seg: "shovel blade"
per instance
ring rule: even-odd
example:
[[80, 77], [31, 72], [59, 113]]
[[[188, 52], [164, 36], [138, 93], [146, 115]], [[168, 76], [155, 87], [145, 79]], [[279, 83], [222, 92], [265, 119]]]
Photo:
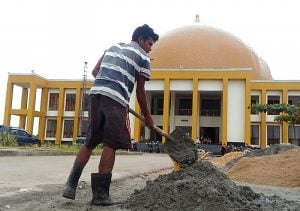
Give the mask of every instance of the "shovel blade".
[[171, 140], [169, 139], [166, 140], [162, 147], [162, 150], [168, 154], [171, 158], [182, 166], [187, 165], [189, 165], [196, 162], [198, 157], [198, 154], [193, 139], [186, 134], [182, 129], [178, 128], [177, 128], [169, 135], [173, 138]]

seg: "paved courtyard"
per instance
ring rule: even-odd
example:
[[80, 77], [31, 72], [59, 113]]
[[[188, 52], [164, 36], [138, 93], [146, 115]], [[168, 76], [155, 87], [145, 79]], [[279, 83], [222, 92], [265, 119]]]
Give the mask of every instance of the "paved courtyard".
[[[27, 188], [34, 189], [37, 185], [56, 184], [63, 184], [65, 183], [74, 160], [76, 156], [8, 156], [6, 157], [0, 157], [0, 164], [1, 168], [0, 175], [0, 196], [3, 195], [9, 194], [9, 190], [15, 190], [15, 188]], [[143, 153], [145, 154], [133, 155], [117, 155], [116, 157], [115, 166], [113, 170], [113, 180], [145, 173], [152, 172], [164, 169], [172, 168], [173, 164], [168, 155], [164, 154], [151, 154]], [[97, 172], [98, 164], [100, 156], [92, 156], [84, 170], [81, 179], [90, 183], [90, 174], [93, 172]]]

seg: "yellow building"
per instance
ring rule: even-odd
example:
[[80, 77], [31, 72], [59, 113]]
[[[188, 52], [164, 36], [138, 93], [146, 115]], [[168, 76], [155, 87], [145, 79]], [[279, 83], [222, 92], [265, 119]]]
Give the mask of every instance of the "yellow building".
[[[162, 37], [154, 46], [150, 56], [152, 60], [152, 76], [150, 81], [146, 83], [146, 88], [149, 106], [155, 122], [160, 127], [167, 132], [173, 131], [176, 127], [180, 127], [190, 134], [193, 139], [200, 137], [210, 138], [212, 144], [237, 144], [256, 145], [264, 148], [268, 145], [276, 143], [287, 143], [293, 139], [300, 139], [300, 126], [296, 124], [296, 130], [292, 130], [287, 123], [276, 123], [273, 118], [278, 114], [253, 113], [248, 107], [255, 102], [264, 104], [283, 103], [295, 103], [300, 101], [300, 81], [285, 81], [273, 80], [271, 73], [266, 63], [238, 38], [231, 34], [218, 29], [199, 25], [194, 25], [176, 29]], [[19, 126], [32, 133], [34, 120], [38, 118], [38, 136], [43, 141], [50, 141], [56, 144], [74, 141], [77, 136], [86, 130], [87, 101], [82, 99], [87, 97], [88, 90], [92, 85], [92, 81], [88, 81], [83, 88], [83, 81], [67, 80], [49, 80], [35, 74], [9, 74], [7, 85], [4, 124], [10, 125], [12, 115], [20, 116]], [[136, 140], [161, 140], [158, 134], [145, 128], [138, 119], [131, 117], [132, 136]], [[12, 109], [13, 86], [18, 86], [22, 88], [21, 106], [17, 109]], [[37, 89], [41, 90], [41, 102], [39, 110], [35, 110]], [[138, 111], [139, 109], [134, 96], [132, 96], [131, 107]]]

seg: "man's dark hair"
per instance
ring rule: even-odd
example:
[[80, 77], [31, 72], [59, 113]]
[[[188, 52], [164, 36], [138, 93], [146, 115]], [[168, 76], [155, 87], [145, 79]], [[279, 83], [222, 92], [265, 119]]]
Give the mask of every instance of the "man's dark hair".
[[150, 39], [148, 38], [152, 37], [155, 43], [159, 38], [159, 35], [155, 33], [154, 33], [153, 29], [146, 24], [143, 25], [138, 27], [134, 30], [134, 31], [132, 35], [132, 41], [136, 41], [137, 42], [139, 37], [141, 37], [145, 40]]

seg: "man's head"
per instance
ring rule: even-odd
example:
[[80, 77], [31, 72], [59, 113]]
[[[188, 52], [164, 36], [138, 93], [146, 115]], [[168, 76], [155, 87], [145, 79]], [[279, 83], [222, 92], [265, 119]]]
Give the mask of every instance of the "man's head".
[[154, 43], [159, 39], [159, 35], [155, 33], [154, 33], [153, 29], [146, 24], [143, 25], [138, 27], [134, 30], [134, 31], [132, 35], [132, 41], [133, 41], [137, 42], [140, 46], [142, 48], [148, 53], [151, 51], [151, 48]]

